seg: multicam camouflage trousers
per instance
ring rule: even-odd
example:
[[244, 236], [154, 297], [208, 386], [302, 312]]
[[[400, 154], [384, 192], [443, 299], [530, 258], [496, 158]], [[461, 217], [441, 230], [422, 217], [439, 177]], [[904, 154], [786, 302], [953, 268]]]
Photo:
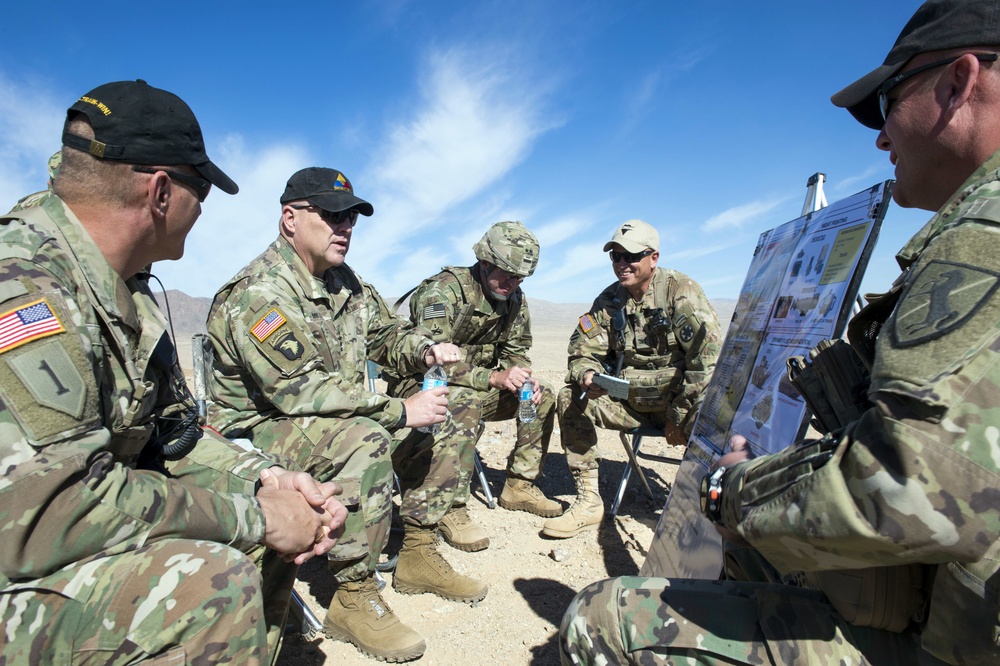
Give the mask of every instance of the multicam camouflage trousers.
[[560, 653], [563, 666], [598, 664], [767, 664], [797, 666], [803, 664], [929, 664], [944, 664], [919, 648], [915, 632], [898, 633], [851, 626], [835, 611], [821, 592], [779, 584], [679, 579], [621, 577], [590, 584], [575, 597], [564, 615], [560, 632]]
[[597, 469], [601, 458], [597, 442], [596, 427], [623, 431], [639, 427], [652, 427], [662, 430], [666, 424], [666, 413], [639, 413], [624, 403], [606, 396], [579, 400], [581, 389], [576, 385], [568, 385], [560, 389], [558, 396], [558, 409], [561, 443], [567, 457], [567, 463], [570, 470]]
[[390, 455], [392, 436], [375, 421], [364, 417], [338, 418], [308, 416], [304, 417], [275, 419], [254, 426], [253, 432], [242, 435], [251, 438], [255, 446], [264, 451], [281, 454], [291, 458], [305, 471], [321, 482], [334, 480], [345, 489], [338, 498], [349, 511], [343, 534], [328, 555], [330, 568], [337, 582], [360, 581], [374, 572], [379, 556], [387, 541], [391, 519], [391, 500], [393, 473]]
[[[512, 392], [493, 389], [483, 391], [457, 386], [449, 386], [449, 415], [437, 434], [433, 436], [413, 430], [401, 442], [393, 454], [393, 462], [402, 488], [401, 515], [406, 522], [419, 525], [436, 525], [453, 505], [460, 506], [467, 504], [470, 492], [469, 484], [474, 468], [475, 447], [481, 432], [481, 422], [502, 421], [516, 417], [519, 397]], [[543, 392], [535, 420], [529, 423], [517, 422], [517, 439], [508, 459], [508, 476], [528, 480], [535, 480], [541, 472], [554, 425], [555, 413], [555, 399], [551, 386], [539, 380]], [[406, 382], [399, 397], [408, 396], [420, 388], [415, 382]]]
[[[125, 554], [92, 558], [0, 594], [0, 662], [10, 664], [123, 664], [148, 659], [154, 664], [226, 663], [271, 664], [276, 657], [295, 569], [267, 550], [264, 566], [265, 589], [254, 558], [220, 543], [166, 538]], [[269, 613], [265, 616], [265, 601], [269, 596], [278, 603], [268, 602]]]

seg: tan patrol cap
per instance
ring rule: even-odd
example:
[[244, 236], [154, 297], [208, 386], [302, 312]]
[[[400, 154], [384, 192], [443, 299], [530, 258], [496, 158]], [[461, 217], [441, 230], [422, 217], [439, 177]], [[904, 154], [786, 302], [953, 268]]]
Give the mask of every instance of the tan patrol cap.
[[655, 228], [641, 220], [635, 219], [623, 223], [616, 231], [612, 239], [604, 245], [603, 251], [608, 252], [614, 244], [618, 244], [628, 252], [637, 253], [647, 249], [659, 251], [659, 235]]

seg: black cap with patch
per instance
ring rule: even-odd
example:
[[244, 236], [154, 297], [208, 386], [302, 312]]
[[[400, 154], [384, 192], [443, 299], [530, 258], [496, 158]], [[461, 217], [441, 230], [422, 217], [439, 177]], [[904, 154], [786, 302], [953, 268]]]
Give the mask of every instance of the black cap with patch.
[[929, 0], [920, 7], [904, 27], [882, 65], [832, 96], [831, 100], [836, 106], [846, 108], [862, 125], [879, 130], [884, 124], [878, 102], [878, 90], [883, 83], [899, 72], [910, 59], [921, 53], [963, 47], [984, 46], [1000, 44], [1000, 0]]
[[292, 175], [280, 200], [282, 204], [298, 200], [305, 200], [315, 206], [334, 213], [354, 208], [364, 215], [370, 217], [373, 213], [373, 205], [355, 196], [351, 183], [343, 173], [335, 169], [316, 167], [309, 167], [301, 170]]
[[[199, 124], [189, 106], [173, 93], [152, 87], [142, 80], [106, 83], [81, 97], [68, 111], [62, 141], [64, 145], [87, 152], [101, 159], [112, 160], [139, 165], [190, 165], [215, 186], [229, 194], [236, 194], [239, 189], [236, 183], [208, 158]], [[67, 132], [68, 123], [76, 113], [84, 113], [93, 128], [95, 136], [92, 140]]]

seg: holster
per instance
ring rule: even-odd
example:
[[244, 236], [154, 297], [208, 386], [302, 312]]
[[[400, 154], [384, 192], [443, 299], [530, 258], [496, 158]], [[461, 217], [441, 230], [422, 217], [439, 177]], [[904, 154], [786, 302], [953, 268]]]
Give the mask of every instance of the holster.
[[861, 627], [870, 627], [897, 633], [903, 631], [913, 622], [922, 622], [926, 606], [925, 581], [925, 566], [920, 564], [897, 565], [859, 569], [848, 569], [831, 571], [809, 572], [805, 574], [806, 583], [824, 592], [830, 602], [849, 624]]
[[813, 415], [817, 429], [824, 433], [835, 432], [860, 418], [870, 405], [866, 395], [871, 376], [862, 361], [847, 342], [839, 339], [822, 341], [809, 352], [808, 358], [801, 356], [790, 357], [786, 362], [788, 378], [799, 391]]

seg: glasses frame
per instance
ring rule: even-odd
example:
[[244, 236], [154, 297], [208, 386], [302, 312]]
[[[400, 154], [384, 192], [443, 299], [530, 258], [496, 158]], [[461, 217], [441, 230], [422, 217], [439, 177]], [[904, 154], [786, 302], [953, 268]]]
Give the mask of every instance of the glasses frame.
[[350, 228], [354, 228], [357, 223], [359, 212], [357, 208], [351, 208], [334, 213], [312, 204], [300, 205], [293, 205], [289, 204], [291, 208], [298, 210], [304, 210], [311, 209], [317, 211], [321, 219], [330, 226], [338, 226], [344, 224], [345, 220]]
[[[963, 57], [966, 53], [923, 65], [894, 76], [884, 82], [879, 88], [877, 92], [879, 108], [883, 121], [887, 121], [894, 100], [888, 97], [889, 91], [914, 76], [935, 68], [949, 65]], [[972, 53], [980, 62], [993, 62], [1000, 59], [1000, 53]]]
[[656, 251], [648, 248], [639, 253], [625, 252], [619, 252], [615, 250], [609, 250], [609, 256], [611, 259], [612, 263], [617, 263], [620, 261], [625, 260], [630, 264], [638, 263], [644, 258], [654, 253]]
[[162, 172], [168, 175], [172, 179], [183, 183], [193, 188], [200, 203], [204, 203], [212, 187], [212, 183], [208, 180], [204, 178], [168, 169], [133, 165], [132, 169], [134, 172], [152, 174]]
[[490, 273], [499, 272], [500, 274], [501, 280], [509, 282], [514, 282], [519, 284], [524, 281], [525, 277], [511, 273], [501, 268], [495, 264], [492, 264], [493, 267]]

